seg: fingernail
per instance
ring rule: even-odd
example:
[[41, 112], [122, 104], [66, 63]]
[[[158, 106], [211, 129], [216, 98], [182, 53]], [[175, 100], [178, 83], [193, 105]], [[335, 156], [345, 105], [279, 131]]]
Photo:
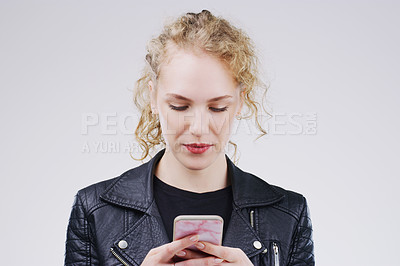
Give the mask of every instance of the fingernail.
[[178, 256], [185, 256], [186, 254], [186, 252], [184, 251], [180, 251], [175, 254]]
[[199, 236], [197, 235], [195, 235], [189, 238], [189, 239], [194, 242], [197, 241]]
[[200, 249], [203, 249], [205, 246], [203, 243], [199, 242], [195, 244], [196, 247]]
[[224, 260], [220, 258], [217, 258], [213, 260], [215, 261], [213, 262], [218, 263], [220, 263]]

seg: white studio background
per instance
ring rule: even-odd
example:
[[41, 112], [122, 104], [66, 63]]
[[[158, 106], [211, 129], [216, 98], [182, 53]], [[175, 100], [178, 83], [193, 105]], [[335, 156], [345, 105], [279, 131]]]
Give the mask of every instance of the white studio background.
[[[94, 0], [37, 1], [0, 0], [1, 168], [1, 265], [63, 265], [66, 229], [74, 195], [77, 190], [93, 183], [117, 176], [141, 163], [131, 159], [124, 146], [133, 139], [134, 111], [132, 89], [144, 63], [146, 41], [158, 33], [167, 17], [207, 9], [230, 20], [233, 24], [244, 29], [254, 39], [259, 51], [265, 79], [270, 82], [269, 105], [276, 116], [268, 122], [270, 134], [254, 142], [256, 131], [241, 124], [233, 137], [240, 150], [239, 168], [260, 176], [269, 182], [304, 194], [309, 202], [314, 229], [316, 265], [330, 266], [345, 265], [394, 265], [398, 262], [397, 252], [400, 218], [398, 205], [400, 198], [397, 192], [399, 184], [399, 85], [400, 40], [398, 27], [400, 22], [398, 1], [200, 1], [104, 1]], [[85, 135], [82, 117], [98, 120]], [[108, 146], [96, 150], [98, 144]], [[119, 150], [112, 146], [120, 143]], [[90, 151], [83, 149], [88, 143]]]

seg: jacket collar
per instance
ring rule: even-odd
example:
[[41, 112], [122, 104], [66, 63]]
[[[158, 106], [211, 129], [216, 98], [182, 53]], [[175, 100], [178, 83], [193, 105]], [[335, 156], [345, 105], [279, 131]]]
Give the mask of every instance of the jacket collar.
[[[169, 242], [160, 214], [153, 198], [153, 176], [156, 164], [161, 158], [165, 151], [165, 148], [156, 154], [150, 161], [128, 171], [124, 173], [113, 182], [100, 197], [104, 200], [113, 204], [142, 211], [147, 213], [127, 230], [122, 232], [114, 241], [112, 249], [117, 250], [123, 259], [133, 265], [141, 265], [146, 256], [151, 249], [160, 246]], [[249, 173], [244, 172], [234, 165], [232, 161], [225, 154], [228, 165], [228, 175], [231, 179], [233, 194], [233, 205], [232, 214], [222, 244], [223, 246], [240, 248], [250, 258], [259, 254], [265, 250], [267, 246], [259, 246], [262, 241], [255, 229], [250, 223], [249, 220], [241, 210], [241, 208], [272, 204], [282, 199], [283, 195], [277, 192], [273, 187], [257, 177]], [[118, 242], [123, 240], [130, 244], [124, 249], [120, 248]]]
[[[149, 208], [153, 201], [153, 177], [156, 165], [165, 152], [165, 148], [157, 153], [151, 160], [143, 164], [124, 173], [115, 180], [100, 196], [104, 200], [114, 204], [146, 212]], [[250, 173], [244, 172], [231, 161], [229, 157], [225, 154], [228, 168], [228, 175], [231, 179], [233, 196], [233, 201], [238, 208], [261, 206], [272, 204], [281, 200], [284, 196], [265, 181]]]

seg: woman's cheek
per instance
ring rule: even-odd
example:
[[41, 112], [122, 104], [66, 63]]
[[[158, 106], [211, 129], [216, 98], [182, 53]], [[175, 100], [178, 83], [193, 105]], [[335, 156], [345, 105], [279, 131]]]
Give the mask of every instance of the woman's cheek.
[[170, 114], [168, 118], [168, 122], [167, 123], [169, 131], [177, 137], [185, 132], [185, 128], [187, 128], [186, 124], [189, 122], [185, 121], [184, 115], [180, 114]]
[[212, 129], [217, 135], [225, 134], [230, 131], [229, 130], [230, 119], [228, 115], [221, 115], [219, 116], [215, 116], [211, 118], [212, 120], [210, 124]]
[[176, 119], [173, 114], [167, 111], [162, 112], [164, 113], [160, 113], [159, 117], [162, 130], [164, 135], [172, 135], [177, 134], [175, 125], [173, 124], [176, 123]]

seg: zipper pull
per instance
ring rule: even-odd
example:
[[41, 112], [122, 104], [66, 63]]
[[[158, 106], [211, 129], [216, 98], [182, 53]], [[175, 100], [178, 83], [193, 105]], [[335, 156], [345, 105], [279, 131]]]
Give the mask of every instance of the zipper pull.
[[125, 261], [123, 260], [121, 256], [120, 257], [112, 247], [110, 250], [113, 255], [125, 266], [129, 266], [129, 264]]
[[275, 261], [274, 265], [277, 266], [279, 266], [280, 262], [279, 261], [279, 250], [278, 245], [274, 242], [273, 242], [274, 258], [274, 263]]
[[254, 212], [253, 208], [250, 212], [250, 223], [253, 228], [254, 228]]
[[279, 252], [277, 244], [274, 242], [273, 245], [273, 247], [275, 254], [279, 254], [277, 253]]

